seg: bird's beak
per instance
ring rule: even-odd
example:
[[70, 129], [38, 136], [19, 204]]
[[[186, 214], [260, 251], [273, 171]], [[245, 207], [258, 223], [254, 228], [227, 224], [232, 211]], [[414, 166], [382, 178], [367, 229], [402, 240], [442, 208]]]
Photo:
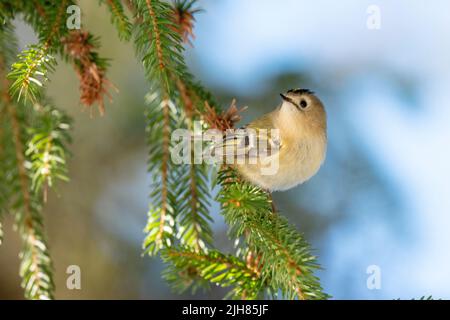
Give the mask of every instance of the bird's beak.
[[281, 97], [284, 101], [291, 102], [291, 99], [285, 95], [281, 93], [280, 94]]
[[293, 99], [285, 95], [280, 93], [280, 95], [284, 101], [288, 102], [290, 103], [298, 109], [300, 110], [299, 106], [295, 103]]
[[297, 104], [292, 100], [293, 99], [285, 95], [280, 93], [280, 95], [284, 101], [288, 102], [292, 104], [297, 107]]

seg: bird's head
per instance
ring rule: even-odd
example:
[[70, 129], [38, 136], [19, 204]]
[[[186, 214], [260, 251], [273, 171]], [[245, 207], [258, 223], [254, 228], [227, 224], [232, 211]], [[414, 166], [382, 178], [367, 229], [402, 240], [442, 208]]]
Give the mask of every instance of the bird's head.
[[284, 93], [280, 94], [283, 100], [280, 111], [284, 116], [287, 122], [289, 118], [300, 126], [313, 128], [326, 129], [326, 114], [324, 106], [317, 96], [311, 91], [307, 89], [292, 89]]

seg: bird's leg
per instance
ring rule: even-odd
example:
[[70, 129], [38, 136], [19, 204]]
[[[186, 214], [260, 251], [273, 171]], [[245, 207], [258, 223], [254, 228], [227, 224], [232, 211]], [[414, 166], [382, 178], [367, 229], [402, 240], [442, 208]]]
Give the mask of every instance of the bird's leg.
[[267, 191], [266, 191], [271, 202], [272, 211], [274, 214], [278, 211], [277, 210], [275, 206], [272, 194], [268, 189]]

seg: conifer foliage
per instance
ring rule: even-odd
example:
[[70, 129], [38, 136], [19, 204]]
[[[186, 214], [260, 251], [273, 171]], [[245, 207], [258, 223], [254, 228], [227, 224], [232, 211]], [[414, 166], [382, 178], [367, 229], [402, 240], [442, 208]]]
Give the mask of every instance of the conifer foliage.
[[[239, 111], [234, 104], [225, 112], [211, 95], [189, 72], [184, 60], [184, 47], [193, 41], [194, 16], [200, 10], [195, 0], [162, 1], [158, 0], [100, 0], [99, 5], [105, 6], [121, 40], [134, 43], [137, 59], [141, 60], [150, 90], [145, 99], [146, 135], [148, 143], [148, 170], [152, 178], [149, 203], [148, 222], [145, 228], [144, 252], [152, 256], [159, 255], [168, 266], [162, 275], [178, 292], [208, 288], [212, 284], [230, 288], [227, 298], [240, 299], [273, 298], [296, 299], [327, 299], [314, 273], [319, 267], [305, 239], [279, 212], [273, 212], [270, 194], [242, 180], [231, 167], [212, 168], [204, 163], [176, 164], [171, 159], [172, 142], [171, 133], [178, 128], [193, 130], [196, 123], [200, 123], [200, 130], [211, 128], [223, 130], [233, 127], [239, 119]], [[26, 298], [34, 299], [53, 299], [52, 263], [46, 239], [42, 211], [48, 196], [48, 190], [58, 180], [68, 180], [70, 173], [66, 165], [70, 135], [71, 119], [46, 98], [45, 85], [60, 60], [71, 64], [80, 81], [80, 102], [87, 107], [98, 106], [100, 113], [105, 113], [104, 99], [114, 87], [106, 77], [109, 62], [96, 52], [101, 42], [86, 29], [69, 30], [66, 24], [67, 8], [78, 3], [67, 0], [35, 0], [31, 1], [3, 0], [0, 4], [0, 162], [0, 245], [3, 234], [1, 220], [7, 214], [13, 214], [23, 242], [20, 273]], [[214, 246], [210, 205], [213, 200], [220, 203], [221, 211], [229, 227], [229, 236], [237, 244], [234, 252], [221, 252]], [[34, 29], [39, 40], [18, 53], [13, 19], [22, 19]], [[221, 191], [213, 198], [211, 190], [216, 186]]]

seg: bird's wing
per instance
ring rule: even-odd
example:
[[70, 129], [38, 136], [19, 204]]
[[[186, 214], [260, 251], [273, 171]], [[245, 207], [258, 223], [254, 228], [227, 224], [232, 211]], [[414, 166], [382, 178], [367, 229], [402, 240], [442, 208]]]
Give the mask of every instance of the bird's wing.
[[214, 146], [215, 152], [220, 152], [221, 155], [250, 158], [259, 157], [266, 157], [271, 156], [277, 153], [281, 147], [281, 140], [278, 133], [273, 129], [276, 129], [272, 120], [271, 114], [267, 114], [256, 120], [244, 127], [237, 129], [232, 132], [225, 133], [222, 141]]

